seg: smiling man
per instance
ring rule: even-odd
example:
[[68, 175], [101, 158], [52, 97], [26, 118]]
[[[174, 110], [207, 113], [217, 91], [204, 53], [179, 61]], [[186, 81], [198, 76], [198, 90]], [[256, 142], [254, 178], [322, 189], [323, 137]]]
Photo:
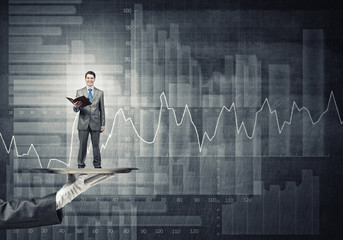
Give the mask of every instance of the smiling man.
[[88, 106], [81, 108], [81, 102], [74, 103], [74, 108], [73, 108], [75, 112], [80, 112], [79, 116], [78, 125], [78, 132], [80, 144], [79, 148], [78, 159], [78, 168], [82, 168], [86, 167], [85, 160], [87, 152], [87, 145], [89, 133], [91, 136], [93, 151], [93, 166], [96, 168], [101, 168], [101, 158], [99, 145], [100, 133], [105, 130], [105, 119], [104, 96], [104, 92], [99, 89], [94, 87], [94, 83], [96, 79], [95, 72], [89, 71], [85, 74], [85, 78], [86, 86], [83, 88], [76, 91], [76, 98], [83, 95], [89, 98], [92, 104]]

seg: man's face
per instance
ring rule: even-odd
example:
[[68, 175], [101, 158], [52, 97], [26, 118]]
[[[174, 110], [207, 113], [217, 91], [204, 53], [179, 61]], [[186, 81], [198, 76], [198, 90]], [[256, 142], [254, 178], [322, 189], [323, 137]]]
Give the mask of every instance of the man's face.
[[94, 76], [91, 74], [87, 74], [85, 78], [86, 85], [89, 87], [87, 88], [89, 88], [93, 87], [95, 80]]

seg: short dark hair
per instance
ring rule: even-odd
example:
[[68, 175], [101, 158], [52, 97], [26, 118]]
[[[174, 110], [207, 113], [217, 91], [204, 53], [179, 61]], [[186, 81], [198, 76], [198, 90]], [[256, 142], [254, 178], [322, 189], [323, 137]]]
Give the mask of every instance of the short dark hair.
[[95, 78], [96, 78], [96, 74], [92, 71], [88, 71], [87, 73], [86, 71], [85, 77], [86, 79], [87, 74], [93, 75], [94, 77]]

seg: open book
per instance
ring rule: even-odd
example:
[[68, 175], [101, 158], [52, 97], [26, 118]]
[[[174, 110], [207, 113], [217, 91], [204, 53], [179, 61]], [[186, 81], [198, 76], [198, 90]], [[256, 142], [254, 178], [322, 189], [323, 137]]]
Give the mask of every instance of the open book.
[[66, 97], [70, 102], [74, 104], [75, 102], [80, 101], [82, 102], [82, 105], [79, 107], [83, 107], [93, 104], [88, 100], [90, 99], [84, 96], [81, 96], [74, 99], [69, 97]]

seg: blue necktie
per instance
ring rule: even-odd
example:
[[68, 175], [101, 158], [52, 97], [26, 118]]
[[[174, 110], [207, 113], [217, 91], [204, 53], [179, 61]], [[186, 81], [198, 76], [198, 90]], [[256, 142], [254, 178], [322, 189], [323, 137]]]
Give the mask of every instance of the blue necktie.
[[88, 89], [89, 92], [88, 97], [91, 103], [92, 101], [92, 89]]

